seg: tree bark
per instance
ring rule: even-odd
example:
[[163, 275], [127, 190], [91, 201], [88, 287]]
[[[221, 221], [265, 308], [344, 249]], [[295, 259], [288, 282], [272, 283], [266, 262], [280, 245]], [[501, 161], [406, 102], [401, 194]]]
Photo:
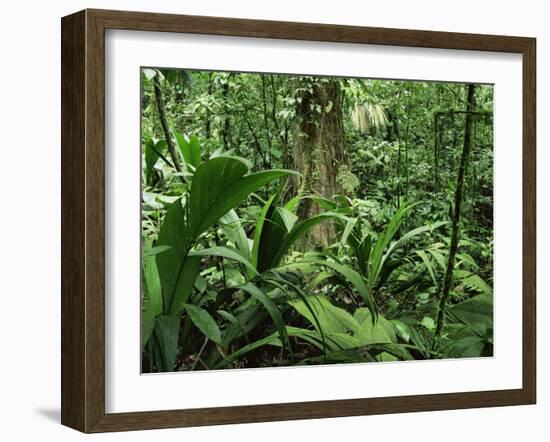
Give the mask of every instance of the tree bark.
[[452, 232], [451, 241], [445, 276], [438, 307], [436, 327], [434, 335], [434, 348], [438, 345], [442, 332], [445, 320], [445, 310], [449, 295], [452, 283], [455, 257], [457, 252], [459, 237], [463, 187], [468, 165], [472, 142], [472, 129], [474, 116], [473, 114], [475, 107], [475, 84], [469, 84], [468, 89], [467, 110], [465, 122], [464, 144], [458, 173], [454, 207], [452, 222]]
[[[343, 128], [342, 107], [342, 92], [339, 80], [314, 80], [305, 78], [299, 84], [301, 91], [298, 95], [298, 104], [296, 112], [297, 120], [295, 131], [293, 151], [295, 169], [302, 174], [302, 178], [294, 183], [294, 193], [302, 196], [316, 195], [331, 199], [334, 195], [342, 193], [342, 187], [337, 178], [342, 166], [349, 166], [349, 162], [345, 152], [345, 141]], [[330, 244], [334, 240], [335, 234], [332, 224], [325, 222], [314, 227], [303, 241], [311, 246], [322, 246]], [[321, 212], [318, 205], [310, 199], [302, 199], [298, 207], [297, 213], [301, 220], [305, 220]]]

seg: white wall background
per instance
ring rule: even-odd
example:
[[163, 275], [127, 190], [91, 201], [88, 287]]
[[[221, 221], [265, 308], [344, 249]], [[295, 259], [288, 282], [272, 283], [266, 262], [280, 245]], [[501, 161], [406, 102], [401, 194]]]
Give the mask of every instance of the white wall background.
[[0, 31], [0, 146], [2, 154], [0, 164], [0, 300], [0, 411], [2, 418], [0, 437], [4, 440], [42, 440], [69, 441], [84, 440], [85, 436], [59, 425], [60, 389], [60, 23], [60, 17], [86, 7], [282, 20], [533, 36], [538, 38], [538, 244], [539, 273], [538, 294], [538, 350], [539, 360], [538, 405], [530, 406], [287, 422], [110, 434], [90, 436], [94, 440], [194, 440], [304, 440], [330, 440], [348, 438], [419, 441], [438, 438], [448, 441], [481, 440], [547, 440], [550, 430], [550, 384], [545, 376], [550, 366], [550, 325], [544, 313], [550, 308], [550, 303], [544, 295], [550, 288], [548, 272], [550, 237], [544, 226], [550, 221], [550, 203], [544, 196], [550, 180], [543, 172], [550, 167], [550, 157], [543, 147], [550, 142], [550, 129], [545, 124], [550, 118], [550, 85], [544, 79], [550, 78], [550, 14], [541, 0], [505, 1], [462, 0], [458, 2], [390, 0], [382, 2], [343, 0], [331, 2], [288, 0], [246, 2], [242, 0], [183, 0], [129, 1], [105, 0], [38, 1], [19, 0], [3, 4]]

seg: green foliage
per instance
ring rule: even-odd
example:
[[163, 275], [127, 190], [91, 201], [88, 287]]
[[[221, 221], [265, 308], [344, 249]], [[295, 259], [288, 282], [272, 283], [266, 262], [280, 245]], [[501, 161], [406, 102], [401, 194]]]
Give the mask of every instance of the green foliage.
[[159, 371], [172, 371], [177, 357], [177, 343], [179, 335], [179, 330], [180, 326], [178, 317], [172, 316], [161, 315], [156, 318], [155, 325], [155, 342], [157, 343], [160, 350], [160, 358], [156, 361]]
[[280, 194], [276, 194], [267, 201], [263, 207], [255, 227], [255, 233], [252, 248], [252, 263], [257, 266], [258, 272], [264, 272], [278, 266], [293, 245], [304, 235], [315, 226], [321, 223], [329, 221], [341, 217], [337, 212], [326, 212], [310, 218], [302, 222], [298, 222], [298, 217], [288, 209], [293, 206], [283, 207], [276, 207]]
[[[184, 307], [193, 323], [209, 338], [215, 342], [221, 342], [221, 335], [214, 321], [208, 313], [188, 303], [199, 272], [201, 251], [190, 252], [204, 231], [252, 193], [270, 181], [293, 172], [278, 170], [250, 173], [247, 162], [237, 157], [221, 156], [209, 160], [199, 165], [193, 177], [190, 189], [183, 202], [179, 199], [169, 206], [158, 235], [157, 245], [163, 248], [163, 252], [156, 255], [156, 266], [158, 272], [160, 287], [156, 286], [153, 293], [157, 296], [161, 286], [165, 316], [157, 317], [157, 339], [160, 343], [164, 367], [174, 366], [176, 354], [177, 336], [167, 342], [166, 335], [176, 328], [174, 320], [179, 324], [179, 315]], [[236, 260], [246, 264], [245, 258], [228, 248], [217, 247], [207, 252]], [[158, 299], [154, 298], [156, 310], [146, 308], [143, 321], [146, 326], [143, 340], [147, 338], [147, 330], [151, 328], [151, 318], [158, 314]], [[147, 275], [155, 270], [154, 266], [148, 262], [144, 269], [147, 282], [152, 284], [157, 282], [147, 279]], [[149, 288], [147, 302], [151, 305], [151, 292]]]
[[[489, 356], [493, 353], [492, 225], [492, 87], [478, 86], [474, 146], [464, 188], [462, 222], [441, 341], [434, 342], [438, 302], [448, 261], [456, 174], [464, 128], [463, 110], [466, 98], [464, 85], [402, 81], [340, 79], [158, 69], [142, 69], [142, 263], [141, 338], [143, 372], [153, 372], [360, 362], [377, 362]], [[325, 161], [311, 151], [302, 165], [296, 155], [305, 135], [294, 128], [305, 120], [327, 138], [341, 126], [345, 140], [345, 154], [333, 158], [336, 176], [322, 177], [322, 166], [303, 187], [308, 168]], [[161, 128], [153, 85], [162, 88], [171, 144]], [[328, 83], [337, 83], [342, 93], [341, 100], [318, 98]], [[323, 127], [323, 116], [338, 114], [333, 126]], [[323, 234], [328, 241], [310, 241]], [[323, 185], [339, 191], [321, 192]]]
[[141, 335], [142, 339], [142, 349], [153, 331], [155, 318], [163, 312], [163, 303], [161, 286], [156, 263], [155, 255], [151, 253], [152, 249], [148, 248], [145, 252], [143, 267], [143, 286], [144, 296], [142, 302], [142, 321], [141, 323], [142, 331]]
[[197, 328], [209, 339], [218, 344], [222, 343], [221, 342], [221, 332], [216, 322], [209, 313], [205, 310], [195, 305], [191, 304], [184, 304], [183, 306], [188, 314], [190, 319]]

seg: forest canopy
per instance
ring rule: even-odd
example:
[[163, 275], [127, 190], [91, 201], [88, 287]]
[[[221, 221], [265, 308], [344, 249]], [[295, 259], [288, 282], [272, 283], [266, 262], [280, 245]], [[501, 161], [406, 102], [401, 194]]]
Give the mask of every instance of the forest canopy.
[[141, 73], [142, 243], [142, 290], [141, 297], [142, 373], [158, 372], [493, 356], [493, 85], [186, 70], [179, 69], [143, 68]]

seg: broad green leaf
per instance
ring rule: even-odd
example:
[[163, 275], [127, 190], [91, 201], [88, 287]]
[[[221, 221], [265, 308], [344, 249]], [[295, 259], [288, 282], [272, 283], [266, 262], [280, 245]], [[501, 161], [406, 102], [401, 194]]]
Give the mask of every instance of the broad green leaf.
[[153, 255], [146, 258], [144, 268], [144, 277], [146, 285], [148, 298], [151, 307], [156, 314], [160, 314], [162, 312], [163, 306], [162, 294], [159, 276], [155, 258]]
[[332, 351], [356, 347], [361, 345], [361, 341], [356, 336], [345, 333], [326, 333], [326, 339]]
[[165, 314], [178, 315], [181, 311], [182, 305], [186, 303], [191, 293], [199, 270], [200, 258], [196, 257], [188, 257], [188, 252], [193, 242], [185, 217], [181, 201], [177, 200], [169, 206], [159, 233], [157, 244], [162, 247], [170, 247], [156, 256], [156, 260], [163, 294]]
[[295, 365], [316, 365], [322, 363], [346, 363], [369, 362], [376, 362], [376, 360], [370, 352], [370, 346], [360, 346], [358, 347], [341, 349], [337, 349], [328, 353], [323, 357], [309, 357], [301, 360]]
[[414, 360], [414, 359], [409, 352], [408, 349], [412, 349], [419, 350], [416, 346], [404, 344], [399, 344], [387, 343], [385, 344], [377, 344], [370, 346], [371, 350], [375, 354], [379, 357], [381, 361], [410, 360]]
[[143, 252], [144, 256], [153, 256], [164, 252], [170, 249], [170, 246], [158, 246], [154, 247], [149, 247], [146, 249], [144, 248]]
[[431, 261], [426, 252], [421, 250], [422, 251], [416, 251], [416, 253], [422, 260], [433, 282], [436, 289], [437, 291], [439, 286], [438, 283], [436, 276], [435, 271], [431, 262]]
[[271, 181], [288, 175], [297, 173], [292, 171], [275, 169], [248, 174], [248, 166], [245, 160], [235, 157], [220, 156], [203, 163], [196, 169], [191, 188], [189, 202], [189, 223], [193, 238], [196, 238], [230, 210], [242, 202], [252, 193]]
[[253, 331], [258, 326], [268, 320], [268, 314], [264, 307], [260, 304], [251, 303], [249, 304], [245, 304], [238, 307], [238, 311], [235, 312], [235, 316], [242, 327], [231, 325], [227, 327], [223, 337], [222, 347], [229, 348], [233, 341], [237, 338], [243, 336], [246, 338], [247, 334]]
[[470, 335], [472, 336], [467, 336], [451, 341], [445, 349], [445, 353], [452, 357], [463, 358], [467, 358], [478, 357], [482, 355], [486, 343], [480, 336]]
[[221, 336], [221, 332], [216, 322], [209, 313], [205, 310], [197, 306], [190, 304], [184, 304], [183, 306], [187, 312], [189, 317], [196, 327], [208, 338], [217, 344], [221, 344], [222, 339]]
[[167, 207], [174, 202], [180, 198], [177, 196], [169, 196], [161, 194], [158, 194], [156, 198], [158, 201], [162, 203]]
[[272, 272], [271, 275], [267, 274], [264, 278], [265, 281], [279, 288], [282, 293], [286, 293], [290, 287], [302, 302], [311, 315], [310, 321], [320, 333], [321, 349], [325, 352], [327, 347], [324, 331], [317, 315], [311, 304], [309, 297], [298, 285], [294, 284], [283, 277], [281, 272]]
[[347, 221], [341, 236], [340, 240], [342, 244], [346, 244], [350, 235], [355, 227], [357, 223], [358, 219], [356, 218], [351, 218], [347, 220]]
[[473, 274], [461, 280], [467, 288], [472, 289], [485, 295], [491, 297], [493, 293], [492, 287], [487, 284], [480, 276]]
[[428, 252], [432, 255], [439, 266], [444, 273], [446, 271], [447, 261], [447, 257], [438, 251], [433, 249], [429, 249]]
[[412, 205], [400, 207], [389, 222], [381, 235], [376, 242], [370, 254], [370, 263], [368, 271], [368, 285], [371, 291], [374, 287], [376, 282], [380, 274], [385, 260], [389, 255], [389, 253], [385, 252], [396, 233], [397, 233], [402, 222], [406, 216], [418, 203]]
[[462, 262], [467, 264], [473, 268], [473, 269], [477, 269], [480, 267], [479, 266], [475, 261], [472, 256], [467, 253], [456, 253], [456, 258], [460, 260]]
[[[216, 369], [225, 367], [250, 352], [266, 345], [270, 345], [278, 347], [282, 347], [279, 331], [275, 333], [244, 346], [224, 359], [214, 367]], [[300, 328], [287, 326], [285, 329], [285, 335], [299, 337], [311, 343], [321, 349], [323, 348], [318, 339], [318, 335], [313, 331]]]
[[298, 195], [288, 201], [284, 206], [285, 209], [293, 213], [294, 213], [294, 210], [300, 201], [302, 196]]
[[326, 280], [332, 277], [333, 275], [331, 272], [327, 271], [321, 271], [310, 281], [306, 288], [306, 292], [310, 292], [314, 291], [317, 286]]
[[387, 343], [385, 344], [379, 344], [361, 345], [331, 352], [324, 357], [314, 357], [301, 360], [297, 365], [312, 364], [317, 364], [322, 362], [339, 363], [370, 362], [375, 362], [378, 360], [390, 360], [389, 356], [393, 356], [391, 360], [414, 360], [406, 348], [415, 348], [412, 346], [407, 346], [399, 344], [393, 344]]
[[192, 292], [196, 278], [199, 272], [200, 262], [200, 257], [187, 256], [184, 261], [179, 274], [179, 277], [172, 301], [170, 307], [170, 315], [179, 315], [184, 305], [187, 301]]
[[207, 282], [205, 278], [203, 278], [199, 273], [196, 278], [194, 283], [194, 287], [198, 292], [202, 294], [206, 291], [207, 287]]
[[189, 256], [216, 256], [234, 260], [237, 261], [247, 267], [247, 269], [255, 275], [258, 273], [251, 263], [237, 251], [228, 247], [219, 246], [206, 249], [196, 250], [190, 253], [189, 252]]
[[[323, 337], [318, 331], [301, 328], [302, 327], [287, 326], [286, 328], [289, 336], [300, 338], [316, 347], [320, 350], [324, 351], [327, 347], [327, 343], [323, 341]], [[335, 345], [331, 342], [330, 344]]]
[[421, 324], [429, 330], [431, 331], [435, 329], [435, 323], [434, 319], [428, 316], [424, 316], [421, 322]]
[[[192, 233], [192, 237], [196, 238], [215, 222], [233, 208], [236, 204], [229, 204], [226, 210], [219, 210], [221, 205], [227, 205], [227, 201], [222, 201], [220, 197], [227, 189], [236, 183], [240, 182], [249, 170], [247, 162], [236, 157], [222, 157], [213, 158], [201, 164], [197, 169], [193, 178], [189, 200], [189, 223]], [[249, 193], [246, 193], [243, 199], [247, 197]]]
[[275, 256], [273, 262], [273, 267], [278, 265], [291, 247], [296, 241], [313, 227], [322, 222], [328, 221], [340, 216], [339, 214], [327, 212], [314, 216], [294, 226], [290, 232], [286, 235]]
[[142, 297], [141, 304], [141, 321], [140, 325], [141, 347], [142, 351], [149, 340], [154, 328], [156, 315], [147, 298]]
[[145, 179], [146, 183], [150, 183], [150, 179], [153, 169], [153, 168], [157, 161], [159, 157], [157, 152], [154, 147], [155, 143], [152, 139], [145, 140]]
[[[167, 210], [163, 223], [159, 232], [157, 245], [169, 247], [165, 252], [157, 255], [156, 259], [163, 295], [165, 312], [170, 313], [173, 299], [176, 292], [180, 293], [179, 298], [184, 299], [189, 295], [184, 292], [185, 279], [181, 276], [185, 264], [187, 253], [191, 245], [191, 239], [185, 222], [183, 209], [180, 200], [176, 200]], [[193, 287], [194, 277], [190, 287]], [[188, 277], [193, 276], [188, 273]]]
[[360, 274], [348, 266], [324, 260], [317, 260], [313, 261], [307, 261], [307, 263], [312, 264], [324, 265], [331, 268], [342, 275], [346, 280], [350, 282], [358, 293], [360, 294], [372, 315], [372, 321], [375, 322], [377, 317], [377, 312], [374, 300], [371, 292], [363, 280]]
[[409, 343], [411, 339], [411, 331], [409, 325], [402, 321], [401, 320], [394, 319], [389, 321], [394, 325], [397, 336], [403, 340], [404, 342]]
[[240, 254], [248, 260], [250, 260], [250, 249], [249, 242], [242, 224], [241, 220], [234, 209], [232, 209], [219, 219], [220, 226], [229, 240], [233, 242]]
[[262, 304], [266, 309], [273, 320], [278, 331], [282, 342], [287, 345], [290, 351], [290, 344], [286, 330], [284, 321], [280, 312], [278, 308], [272, 300], [261, 290], [256, 286], [250, 283], [239, 286], [239, 288], [248, 293], [254, 298]]
[[154, 329], [155, 318], [163, 312], [163, 304], [161, 286], [155, 259], [153, 255], [146, 257], [143, 267], [144, 293], [142, 301], [141, 339], [142, 349], [145, 345]]
[[493, 329], [493, 300], [491, 294], [481, 294], [456, 304], [449, 308], [449, 313], [457, 318], [462, 322], [470, 326], [479, 333], [485, 333], [486, 329]]
[[335, 333], [345, 333], [349, 332], [353, 333], [357, 331], [360, 326], [350, 313], [341, 308], [334, 306], [326, 296], [320, 295], [314, 295], [307, 298], [310, 308], [308, 308], [303, 299], [289, 301], [289, 304], [300, 314], [305, 318], [319, 331], [315, 315], [322, 328], [326, 334]]
[[154, 78], [157, 73], [157, 70], [149, 68], [144, 68], [143, 67], [142, 72], [148, 81], [150, 81]]
[[149, 210], [149, 208], [153, 210], [158, 210], [163, 208], [164, 206], [161, 202], [157, 201], [157, 198], [158, 194], [150, 192], [142, 192], [142, 199], [144, 204], [146, 205], [145, 210]]
[[[257, 268], [259, 272], [264, 272], [274, 266], [274, 261], [284, 239], [288, 232], [287, 224], [285, 224], [285, 217], [289, 212], [276, 206], [279, 199], [280, 194], [278, 191], [266, 213], [261, 232], [260, 240], [258, 246], [258, 255]], [[289, 217], [286, 221], [293, 222]]]
[[217, 313], [225, 320], [240, 330], [243, 336], [248, 340], [248, 337], [246, 332], [243, 326], [237, 317], [236, 317], [232, 314], [224, 310], [218, 310]]
[[405, 243], [410, 240], [414, 237], [427, 232], [432, 232], [436, 229], [445, 225], [449, 224], [449, 222], [438, 222], [431, 225], [422, 226], [414, 229], [408, 232], [404, 235], [398, 240], [391, 244], [388, 250], [384, 256], [384, 261], [388, 259], [391, 254]]
[[279, 216], [287, 232], [290, 232], [296, 223], [297, 219], [298, 221], [298, 216], [295, 215], [284, 207], [278, 207], [276, 210], [277, 215]]
[[362, 240], [358, 247], [357, 253], [358, 265], [362, 272], [363, 276], [368, 277], [368, 266], [371, 252], [372, 248], [372, 239], [370, 235], [366, 235]]
[[178, 146], [186, 164], [191, 165], [195, 170], [201, 163], [201, 152], [199, 139], [195, 134], [190, 137], [174, 132], [174, 135], [176, 139]]
[[173, 371], [177, 356], [178, 346], [177, 346], [179, 334], [180, 321], [179, 317], [161, 315], [156, 318], [154, 332], [159, 344], [164, 367], [163, 367], [162, 371]]
[[264, 226], [269, 213], [273, 211], [272, 207], [275, 200], [278, 196], [278, 194], [273, 194], [263, 206], [255, 226], [255, 230], [251, 255], [251, 261], [254, 266], [258, 269], [258, 264], [262, 237]]
[[323, 209], [327, 211], [333, 211], [337, 209], [339, 205], [335, 202], [329, 199], [319, 196], [309, 196], [303, 198], [309, 198], [312, 200]]
[[[270, 199], [267, 204], [271, 205], [266, 209], [262, 226], [259, 244], [257, 245], [258, 261], [257, 265], [258, 271], [263, 272], [276, 266], [280, 261], [292, 243], [291, 237], [294, 235], [294, 229], [299, 229], [300, 224], [296, 224], [298, 217], [283, 207], [274, 207], [279, 197], [278, 193], [274, 199]], [[298, 234], [294, 240], [298, 238]]]
[[258, 340], [246, 345], [225, 358], [214, 367], [214, 369], [218, 369], [223, 368], [237, 360], [246, 354], [261, 347], [265, 345], [271, 345], [279, 347], [282, 347], [281, 340], [277, 334], [274, 334]]
[[354, 317], [360, 324], [360, 328], [356, 335], [362, 345], [388, 343], [397, 343], [397, 339], [394, 325], [380, 314], [375, 324], [371, 317], [371, 312], [364, 308], [360, 308], [355, 311]]

